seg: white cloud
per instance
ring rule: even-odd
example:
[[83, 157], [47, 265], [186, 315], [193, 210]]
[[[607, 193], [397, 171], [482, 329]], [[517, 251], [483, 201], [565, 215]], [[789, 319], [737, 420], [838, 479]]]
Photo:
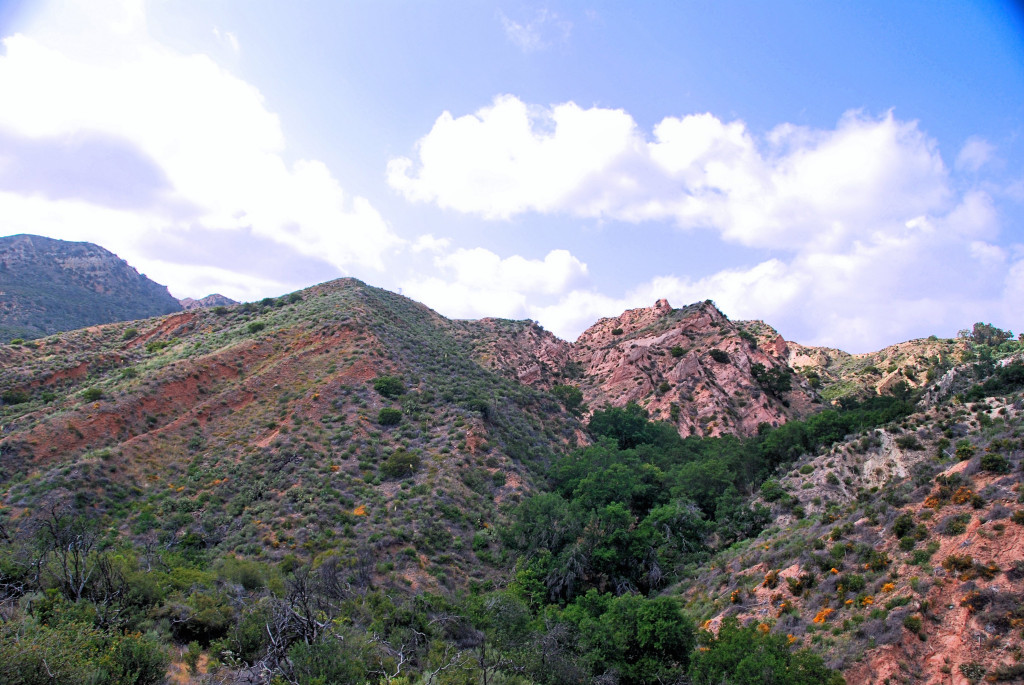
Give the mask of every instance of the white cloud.
[[600, 198], [586, 197], [584, 183], [591, 175], [601, 173], [632, 148], [636, 139], [633, 119], [623, 111], [594, 108], [585, 110], [570, 102], [547, 110], [529, 107], [515, 97], [503, 96], [476, 114], [455, 118], [447, 111], [439, 117], [430, 133], [417, 143], [420, 165], [415, 176], [408, 175], [414, 164], [409, 158], [392, 159], [388, 165], [388, 182], [412, 201], [436, 201], [439, 206], [492, 219], [505, 218], [528, 211], [557, 212], [568, 203], [593, 206], [587, 213], [595, 216], [602, 211]]
[[565, 42], [569, 38], [572, 28], [572, 23], [561, 18], [555, 13], [545, 8], [538, 11], [531, 20], [521, 23], [514, 20], [501, 13], [500, 16], [506, 36], [512, 43], [525, 53], [529, 53], [541, 51], [550, 47], [553, 41]]
[[232, 32], [228, 31], [222, 31], [216, 27], [212, 30], [214, 35], [218, 40], [227, 44], [235, 54], [240, 53], [240, 45], [236, 35]]
[[[26, 34], [4, 38], [6, 53], [0, 57], [0, 92], [4, 92], [4, 106], [0, 108], [0, 133], [25, 141], [58, 141], [85, 134], [120, 141], [157, 168], [166, 182], [153, 206], [116, 209], [96, 202], [58, 203], [39, 208], [39, 197], [9, 192], [3, 200], [16, 217], [60, 216], [61, 221], [24, 222], [17, 230], [95, 241], [115, 249], [132, 241], [131, 234], [143, 231], [185, 231], [196, 227], [241, 234], [246, 231], [306, 256], [325, 259], [342, 271], [358, 267], [382, 268], [382, 257], [402, 243], [367, 200], [346, 194], [324, 164], [315, 160], [284, 161], [287, 147], [277, 115], [269, 110], [260, 91], [201, 54], [181, 54], [159, 44], [147, 34], [142, 3], [130, 2], [96, 3], [85, 13], [66, 3], [52, 6]], [[140, 253], [135, 264], [144, 270], [160, 256]], [[63, 9], [87, 22], [86, 27], [72, 25], [57, 9]], [[221, 34], [230, 43], [236, 43], [231, 33]], [[121, 237], [110, 241], [112, 231]]]
[[981, 241], [972, 241], [969, 246], [970, 253], [972, 257], [980, 262], [995, 266], [1002, 264], [1006, 259], [1006, 253], [1004, 249], [998, 246]]
[[450, 244], [450, 240], [446, 238], [437, 238], [431, 234], [426, 234], [419, 237], [411, 247], [411, 250], [416, 253], [427, 251], [430, 252], [440, 252], [448, 248]]
[[482, 248], [460, 249], [435, 261], [438, 266], [452, 271], [459, 282], [480, 289], [493, 288], [533, 293], [554, 294], [562, 292], [575, 281], [585, 276], [587, 272], [587, 266], [565, 250], [553, 250], [542, 260], [530, 260], [517, 255], [502, 259], [497, 254]]
[[[457, 118], [446, 112], [417, 144], [416, 157], [392, 160], [388, 181], [409, 199], [491, 219], [508, 219], [530, 212], [635, 223], [671, 221], [684, 230], [702, 229], [716, 232], [722, 240], [774, 253], [761, 263], [730, 267], [697, 280], [670, 274], [640, 283], [619, 298], [581, 287], [553, 294], [555, 301], [528, 300], [524, 310], [554, 332], [572, 339], [598, 317], [616, 315], [627, 307], [648, 306], [662, 296], [679, 305], [712, 297], [730, 317], [765, 319], [802, 342], [837, 345], [864, 351], [915, 335], [950, 332], [970, 322], [1020, 308], [1010, 296], [1024, 285], [999, 241], [1000, 219], [989, 188], [954, 183], [935, 143], [915, 122], [900, 121], [890, 112], [876, 118], [848, 111], [831, 130], [783, 124], [758, 137], [740, 121], [725, 122], [708, 113], [664, 118], [647, 136], [624, 110], [579, 107], [572, 102], [546, 108], [531, 106], [507, 94], [473, 114]], [[971, 139], [961, 152], [956, 169], [976, 170], [990, 159], [994, 150], [982, 139]]]
[[531, 302], [539, 297], [560, 295], [587, 277], [587, 266], [564, 249], [551, 250], [543, 259], [529, 259], [516, 255], [505, 258], [483, 248], [461, 249], [434, 258], [440, 275], [408, 280], [403, 283], [403, 292], [446, 315], [460, 318], [494, 316], [521, 318], [529, 315]]
[[914, 123], [897, 121], [891, 113], [877, 119], [854, 112], [844, 115], [834, 130], [815, 130], [782, 124], [758, 142], [741, 121], [726, 123], [709, 114], [666, 118], [655, 126], [649, 141], [629, 114], [618, 109], [584, 108], [570, 102], [547, 108], [530, 106], [507, 94], [475, 113], [457, 118], [445, 111], [417, 145], [417, 160], [401, 157], [389, 162], [388, 181], [411, 201], [433, 202], [442, 207], [498, 220], [528, 212], [551, 213], [634, 222], [671, 220], [683, 228], [714, 228], [727, 240], [748, 246], [797, 249], [808, 243], [846, 245], [865, 231], [892, 229], [917, 216], [946, 210], [951, 199], [946, 169], [933, 143]]
[[971, 136], [965, 143], [961, 149], [956, 160], [956, 167], [959, 169], [975, 172], [991, 160], [994, 154], [995, 150], [994, 146], [979, 136]]

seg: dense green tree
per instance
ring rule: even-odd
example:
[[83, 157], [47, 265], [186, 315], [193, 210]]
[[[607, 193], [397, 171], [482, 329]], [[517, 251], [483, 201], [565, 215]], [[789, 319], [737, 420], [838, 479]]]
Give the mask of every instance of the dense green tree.
[[822, 659], [806, 649], [793, 649], [784, 635], [762, 632], [754, 622], [742, 627], [734, 616], [723, 620], [717, 635], [705, 632], [700, 640], [702, 647], [693, 653], [688, 673], [694, 685], [840, 685], [846, 683], [841, 674], [826, 667]]
[[580, 636], [580, 648], [584, 660], [595, 675], [616, 673], [620, 682], [626, 685], [676, 681], [686, 670], [695, 640], [692, 620], [683, 615], [676, 600], [668, 597], [646, 598], [631, 593], [616, 597], [593, 589], [564, 610], [563, 617], [576, 627]]
[[562, 404], [566, 411], [571, 414], [578, 416], [586, 409], [583, 403], [583, 392], [577, 387], [572, 385], [562, 384], [552, 386], [551, 392]]
[[588, 425], [589, 430], [595, 438], [608, 437], [616, 440], [620, 449], [628, 449], [648, 441], [648, 415], [647, 411], [635, 403], [631, 402], [621, 408], [608, 406], [603, 409], [595, 411]]

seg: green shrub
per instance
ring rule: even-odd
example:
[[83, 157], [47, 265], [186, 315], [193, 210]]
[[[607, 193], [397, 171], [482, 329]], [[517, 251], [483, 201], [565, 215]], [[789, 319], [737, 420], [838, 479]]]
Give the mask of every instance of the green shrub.
[[397, 450], [389, 456], [381, 466], [381, 473], [388, 478], [401, 478], [413, 475], [420, 468], [421, 460], [418, 455], [401, 450]]
[[801, 466], [799, 470], [800, 473], [806, 475], [812, 473], [816, 468], [811, 464], [806, 464]]
[[942, 561], [942, 567], [951, 572], [958, 573], [965, 572], [973, 568], [974, 561], [972, 556], [968, 554], [951, 554]]
[[960, 461], [968, 460], [974, 456], [976, 449], [968, 440], [965, 439], [957, 442], [955, 455]]
[[898, 447], [902, 449], [916, 451], [921, 451], [925, 447], [921, 444], [916, 435], [910, 434], [902, 435], [896, 438], [895, 442]]
[[909, 614], [903, 618], [903, 626], [916, 635], [920, 635], [923, 629], [923, 621], [921, 616], [914, 614]]
[[28, 402], [31, 399], [28, 393], [22, 390], [5, 390], [0, 394], [0, 398], [4, 404], [14, 405]]
[[561, 403], [568, 413], [575, 415], [579, 415], [583, 410], [583, 395], [581, 390], [576, 386], [565, 384], [558, 384], [551, 387], [551, 392]]
[[897, 517], [894, 522], [892, 531], [895, 537], [902, 538], [908, 535], [913, 531], [915, 527], [913, 514], [909, 512], [904, 512]]
[[966, 532], [967, 526], [971, 519], [971, 515], [967, 513], [961, 513], [946, 518], [940, 526], [940, 532], [945, 535], [951, 536], [960, 535]]
[[1001, 455], [996, 453], [987, 453], [981, 456], [980, 465], [983, 470], [993, 473], [1002, 474], [1009, 473], [1011, 469], [1011, 465], [1009, 461]]
[[670, 350], [671, 356], [675, 358], [681, 358], [685, 353], [684, 349], [680, 346], [673, 346]]
[[90, 402], [98, 400], [103, 397], [103, 392], [100, 388], [92, 387], [82, 392], [82, 396], [84, 400]]
[[247, 327], [248, 332], [252, 334], [257, 333], [263, 330], [267, 325], [263, 322], [259, 321], [255, 321], [249, 323]]
[[768, 479], [763, 482], [760, 489], [761, 496], [765, 501], [772, 502], [779, 500], [787, 493], [777, 479]]
[[613, 329], [612, 328], [611, 335], [616, 336], [624, 335], [623, 334], [624, 332], [622, 328], [617, 327]]
[[978, 682], [986, 676], [986, 670], [982, 665], [976, 662], [971, 662], [969, 663], [964, 663], [959, 665], [959, 669], [964, 677], [973, 683]]
[[148, 353], [156, 353], [170, 346], [177, 341], [176, 339], [174, 340], [151, 340], [145, 344], [145, 348]]
[[774, 367], [770, 369], [759, 363], [755, 363], [750, 366], [751, 373], [755, 380], [768, 392], [776, 397], [780, 397], [782, 393], [789, 392], [792, 388], [792, 372], [787, 368], [783, 366]]
[[794, 685], [835, 685], [846, 682], [840, 673], [827, 668], [822, 658], [807, 649], [792, 650], [786, 636], [762, 632], [755, 621], [744, 627], [740, 627], [735, 617], [727, 617], [723, 621], [717, 636], [707, 632], [702, 635], [702, 647], [692, 654], [689, 675], [694, 685], [717, 685], [721, 683], [752, 683], [776, 682]]
[[709, 353], [713, 360], [719, 363], [729, 363], [730, 358], [727, 352], [723, 350], [716, 348], [712, 348]]
[[402, 416], [402, 412], [397, 409], [384, 407], [378, 412], [378, 423], [383, 426], [392, 426], [400, 423]]
[[196, 675], [198, 668], [198, 664], [202, 650], [198, 642], [193, 641], [188, 644], [183, 656], [183, 659], [190, 675]]
[[393, 399], [398, 397], [405, 393], [405, 387], [402, 381], [398, 378], [393, 376], [386, 375], [384, 376], [379, 376], [373, 381], [374, 389], [382, 396]]
[[307, 643], [300, 640], [289, 649], [288, 654], [296, 682], [314, 684], [339, 683], [357, 683], [366, 682], [366, 676], [370, 665], [367, 661], [366, 649], [359, 637], [355, 635], [347, 635], [345, 640], [327, 638], [317, 642]]
[[866, 587], [866, 581], [864, 577], [858, 574], [849, 574], [843, 576], [840, 582], [844, 590], [855, 593], [859, 592]]
[[58, 614], [45, 625], [33, 619], [0, 622], [0, 682], [10, 685], [49, 685], [53, 683], [102, 683], [112, 685], [151, 685], [163, 681], [170, 660], [164, 650], [152, 636], [138, 633], [105, 632], [85, 623], [70, 621]]

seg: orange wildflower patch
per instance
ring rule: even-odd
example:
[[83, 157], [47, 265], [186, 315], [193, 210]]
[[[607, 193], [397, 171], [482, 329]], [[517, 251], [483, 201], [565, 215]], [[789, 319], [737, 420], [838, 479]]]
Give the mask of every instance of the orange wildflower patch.
[[952, 500], [954, 504], [963, 504], [971, 500], [974, 494], [974, 491], [962, 485], [952, 496]]
[[352, 514], [356, 516], [366, 516], [367, 514], [365, 505], [360, 505], [353, 509]]
[[830, 608], [825, 608], [817, 613], [812, 622], [816, 624], [823, 624], [834, 611], [834, 609]]

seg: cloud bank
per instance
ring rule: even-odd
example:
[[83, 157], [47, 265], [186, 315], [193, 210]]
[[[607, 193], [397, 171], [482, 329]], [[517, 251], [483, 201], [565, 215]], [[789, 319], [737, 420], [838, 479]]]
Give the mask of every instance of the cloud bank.
[[[110, 248], [160, 281], [173, 283], [185, 264], [172, 253], [156, 254], [143, 250], [139, 239], [152, 231], [186, 235], [217, 231], [269, 241], [282, 252], [344, 271], [359, 267], [381, 269], [384, 255], [402, 243], [368, 200], [345, 193], [324, 163], [309, 159], [287, 161], [287, 147], [278, 117], [269, 110], [260, 91], [201, 54], [184, 54], [165, 48], [149, 36], [141, 3], [91, 3], [81, 25], [69, 30], [61, 21], [40, 27], [38, 35], [13, 35], [2, 40], [5, 52], [0, 58], [0, 88], [5, 103], [0, 109], [0, 209], [8, 232], [42, 233], [52, 237], [96, 242]], [[230, 295], [243, 298], [266, 292], [268, 280], [228, 254], [210, 278]], [[299, 273], [280, 284], [281, 289], [307, 284]], [[220, 33], [235, 49], [238, 40], [229, 32]], [[176, 293], [198, 296], [203, 292]]]
[[[639, 284], [622, 297], [610, 297], [592, 288], [565, 291], [558, 302], [533, 307], [530, 313], [561, 335], [572, 338], [593, 318], [668, 297], [680, 304], [711, 297], [732, 317], [762, 317], [811, 343], [851, 345], [863, 350], [928, 328], [942, 333], [981, 318], [1020, 319], [1020, 252], [997, 245], [1001, 227], [993, 199], [985, 187], [955, 182], [935, 143], [916, 123], [898, 120], [892, 112], [876, 117], [851, 110], [829, 131], [783, 123], [759, 137], [741, 121], [726, 122], [708, 113], [663, 119], [646, 134], [623, 109], [583, 108], [571, 102], [541, 108], [505, 94], [475, 113], [457, 117], [445, 111], [416, 145], [415, 156], [394, 158], [388, 165], [388, 181], [406, 199], [509, 224], [522, 215], [539, 214], [607, 222], [606, 230], [640, 231], [645, 223], [670, 222], [683, 231], [712, 231], [722, 242], [770, 251], [774, 257], [693, 280], [673, 273]], [[974, 173], [992, 157], [995, 148], [981, 138], [972, 138], [959, 153], [956, 167]], [[456, 271], [450, 289], [463, 282]]]

